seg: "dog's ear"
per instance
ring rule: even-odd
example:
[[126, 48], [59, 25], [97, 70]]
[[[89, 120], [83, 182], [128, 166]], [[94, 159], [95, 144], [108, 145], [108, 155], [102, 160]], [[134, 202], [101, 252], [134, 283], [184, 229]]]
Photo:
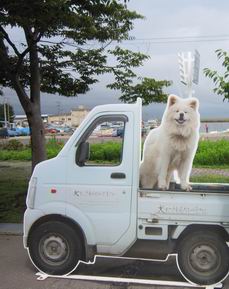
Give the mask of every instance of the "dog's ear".
[[191, 98], [189, 102], [190, 107], [194, 109], [195, 110], [197, 110], [199, 105], [199, 103], [198, 99], [194, 98]]
[[168, 100], [168, 105], [169, 107], [173, 105], [178, 101], [178, 97], [175, 95], [169, 95]]

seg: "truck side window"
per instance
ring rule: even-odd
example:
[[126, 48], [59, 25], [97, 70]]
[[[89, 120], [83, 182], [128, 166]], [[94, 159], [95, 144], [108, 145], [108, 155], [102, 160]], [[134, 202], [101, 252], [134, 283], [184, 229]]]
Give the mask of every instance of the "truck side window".
[[[81, 161], [79, 149], [79, 146], [76, 153], [76, 163], [80, 166], [115, 166], [119, 165], [122, 161], [123, 144], [125, 129], [125, 122], [127, 121], [127, 117], [123, 116], [115, 116], [111, 117], [101, 117], [91, 125], [91, 128], [89, 128], [89, 132], [86, 136], [82, 138], [80, 144], [84, 143], [87, 151], [86, 152], [87, 157], [83, 158], [83, 161]], [[89, 143], [89, 148], [87, 147]]]

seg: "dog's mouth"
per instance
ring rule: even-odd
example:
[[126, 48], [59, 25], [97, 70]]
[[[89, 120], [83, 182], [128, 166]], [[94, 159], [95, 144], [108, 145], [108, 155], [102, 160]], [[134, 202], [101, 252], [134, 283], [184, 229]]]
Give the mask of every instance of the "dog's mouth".
[[184, 119], [175, 119], [177, 123], [182, 125], [183, 124], [187, 121]]

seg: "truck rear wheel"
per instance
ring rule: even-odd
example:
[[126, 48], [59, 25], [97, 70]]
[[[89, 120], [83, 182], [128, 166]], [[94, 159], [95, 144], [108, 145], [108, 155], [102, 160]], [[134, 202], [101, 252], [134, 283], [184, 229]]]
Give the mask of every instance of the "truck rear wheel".
[[211, 231], [202, 230], [204, 231], [196, 231], [189, 234], [184, 237], [179, 244], [178, 253], [178, 265], [185, 278], [194, 283], [200, 285], [206, 285], [215, 284], [221, 281], [225, 278], [228, 273], [229, 269], [229, 252], [228, 247], [224, 239], [219, 235]]
[[61, 275], [70, 273], [76, 266], [78, 262], [83, 256], [83, 245], [80, 237], [74, 229], [69, 225], [65, 223], [58, 221], [49, 221], [38, 226], [32, 231], [29, 237], [29, 250], [30, 256], [33, 262], [38, 269], [43, 272], [52, 275]]

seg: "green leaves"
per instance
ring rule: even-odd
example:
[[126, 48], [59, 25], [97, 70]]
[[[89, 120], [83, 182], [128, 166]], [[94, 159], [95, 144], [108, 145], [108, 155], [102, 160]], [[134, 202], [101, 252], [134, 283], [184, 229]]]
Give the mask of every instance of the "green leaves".
[[124, 102], [132, 103], [136, 101], [138, 97], [141, 97], [143, 101], [143, 105], [147, 105], [153, 102], [155, 103], [166, 102], [167, 100], [168, 95], [167, 94], [163, 92], [163, 89], [171, 85], [171, 81], [162, 80], [164, 81], [158, 81], [154, 79], [145, 77], [138, 83], [134, 85], [130, 83], [129, 82], [127, 86], [126, 83], [122, 82], [109, 85], [110, 88], [117, 89], [117, 88], [121, 89], [122, 93], [120, 99]]
[[106, 62], [106, 56], [102, 54], [102, 50], [100, 49], [84, 50], [80, 48], [75, 51], [75, 52], [68, 50], [61, 49], [61, 45], [57, 45], [49, 46], [42, 45], [39, 50], [42, 55], [41, 66], [41, 90], [51, 93], [58, 93], [67, 96], [75, 96], [80, 93], [84, 93], [89, 90], [89, 86], [94, 83], [98, 81], [95, 76], [105, 72], [103, 67]]
[[135, 52], [125, 49], [123, 49], [117, 46], [114, 50], [108, 50], [108, 52], [114, 55], [119, 63], [117, 66], [117, 67], [121, 68], [125, 68], [126, 66], [131, 67], [136, 67], [141, 66], [143, 65], [143, 61], [149, 59], [149, 56], [146, 55], [139, 52]]
[[164, 88], [170, 86], [171, 82], [166, 80], [158, 81], [154, 79], [150, 78], [142, 77], [138, 77], [132, 70], [132, 69], [143, 65], [143, 61], [148, 59], [149, 57], [143, 54], [138, 52], [134, 52], [116, 47], [113, 51], [109, 51], [117, 58], [118, 64], [114, 67], [112, 67], [111, 72], [113, 72], [115, 77], [115, 82], [107, 85], [107, 87], [111, 89], [120, 90], [121, 92], [120, 100], [130, 103], [135, 102], [138, 97], [141, 97], [145, 106], [153, 102], [166, 102], [168, 96], [163, 91]]
[[[44, 92], [61, 94], [67, 96], [75, 96], [81, 93], [86, 93], [92, 84], [98, 82], [98, 75], [109, 73], [114, 81], [106, 87], [122, 91], [119, 99], [126, 102], [133, 102], [139, 96], [143, 98], [143, 103], [166, 101], [166, 95], [162, 90], [171, 84], [165, 80], [161, 81], [137, 76], [134, 69], [142, 65], [149, 57], [141, 53], [123, 49], [118, 46], [113, 49], [105, 48], [114, 40], [118, 42], [129, 38], [129, 32], [133, 27], [133, 21], [144, 17], [134, 11], [128, 10], [124, 2], [113, 0], [36, 0], [32, 1], [28, 0], [0, 0], [0, 23], [2, 46], [0, 44], [0, 61], [4, 60], [6, 65], [0, 66], [0, 85], [14, 87], [16, 78], [23, 90], [30, 89], [32, 76], [31, 71], [31, 64], [33, 63], [33, 71], [38, 70], [40, 75], [40, 90]], [[5, 26], [21, 28], [26, 40], [23, 45], [13, 42], [6, 31]], [[32, 49], [38, 51], [38, 58], [35, 62], [31, 54]], [[39, 67], [34, 67], [36, 61]], [[108, 62], [112, 59], [111, 64]]]
[[215, 51], [218, 59], [221, 60], [222, 60], [222, 65], [225, 71], [221, 76], [217, 71], [212, 70], [208, 68], [205, 68], [204, 71], [205, 76], [206, 76], [212, 79], [214, 84], [215, 84], [215, 88], [212, 90], [216, 93], [223, 96], [223, 101], [227, 99], [228, 99], [229, 102], [229, 55], [227, 52], [220, 49], [219, 49]]

